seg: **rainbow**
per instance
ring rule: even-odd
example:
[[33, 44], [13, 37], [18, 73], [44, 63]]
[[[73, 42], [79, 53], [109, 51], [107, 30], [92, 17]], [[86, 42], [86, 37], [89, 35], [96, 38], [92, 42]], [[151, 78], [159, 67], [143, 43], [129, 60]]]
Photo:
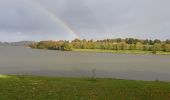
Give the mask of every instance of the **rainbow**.
[[34, 0], [35, 1], [31, 0], [30, 0], [33, 5], [38, 7], [40, 9], [45, 13], [58, 24], [59, 24], [67, 30], [69, 34], [70, 34], [75, 38], [80, 38], [78, 34], [73, 30], [71, 26], [69, 26], [69, 24], [62, 20], [55, 14], [50, 11]]

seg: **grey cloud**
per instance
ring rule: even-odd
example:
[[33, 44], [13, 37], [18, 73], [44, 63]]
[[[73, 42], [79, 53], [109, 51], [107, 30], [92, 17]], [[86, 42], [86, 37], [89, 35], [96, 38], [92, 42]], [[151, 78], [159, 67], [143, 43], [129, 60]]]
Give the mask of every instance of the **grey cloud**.
[[[41, 10], [35, 3], [39, 4], [50, 12], [57, 16], [66, 23], [71, 26], [71, 28], [83, 38], [90, 38], [125, 37], [149, 38], [156, 38], [165, 39], [170, 36], [170, 19], [169, 21], [170, 15], [170, 5], [169, 7], [170, 1], [168, 0], [99, 0], [56, 0], [35, 0], [36, 3], [32, 2], [28, 0], [12, 0], [14, 1], [9, 0], [3, 1], [5, 0], [0, 0], [0, 31], [11, 31], [8, 33], [16, 32], [20, 32], [27, 35], [25, 36], [29, 37], [33, 36], [35, 32], [47, 34], [54, 33], [66, 33], [57, 37], [60, 38], [69, 37], [67, 33], [63, 27], [59, 23], [57, 24], [53, 19], [48, 16], [48, 14]], [[48, 35], [37, 35], [37, 38], [40, 37], [43, 39]], [[51, 37], [55, 37], [53, 34]]]
[[4, 5], [4, 7], [0, 6], [3, 8], [0, 11], [1, 15], [0, 16], [0, 29], [6, 31], [11, 31], [18, 32], [16, 31], [26, 32], [43, 31], [56, 30], [56, 24], [52, 21], [54, 20], [49, 19], [47, 15], [32, 5], [30, 4], [26, 4], [30, 2], [27, 2], [19, 0], [12, 0], [16, 2], [9, 2], [8, 0], [4, 2], [1, 1], [1, 5]]
[[[62, 7], [59, 12], [53, 7], [51, 9], [48, 5], [41, 3], [45, 6], [59, 15], [70, 23], [78, 32], [79, 33], [84, 33], [88, 34], [93, 33], [103, 33], [99, 35], [101, 35], [104, 33], [113, 33], [113, 37], [115, 33], [127, 33], [132, 33], [135, 35], [140, 35], [138, 36], [148, 33], [153, 33], [158, 34], [160, 33], [165, 34], [169, 34], [170, 30], [168, 27], [170, 23], [170, 20], [168, 20], [170, 16], [170, 6], [169, 8], [170, 1], [166, 0], [125, 0], [100, 0], [102, 1], [96, 0], [62, 0], [66, 2], [63, 9]], [[55, 4], [57, 4], [57, 0], [56, 3], [52, 0], [44, 1], [45, 2], [52, 2]]]

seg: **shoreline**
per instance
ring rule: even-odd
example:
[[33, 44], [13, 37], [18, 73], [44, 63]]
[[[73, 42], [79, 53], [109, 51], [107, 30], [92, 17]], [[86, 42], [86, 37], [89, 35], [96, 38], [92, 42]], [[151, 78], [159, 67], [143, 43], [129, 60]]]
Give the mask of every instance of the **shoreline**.
[[120, 54], [139, 54], [154, 55], [170, 55], [170, 52], [163, 52], [159, 51], [155, 54], [152, 53], [152, 51], [148, 51], [136, 50], [108, 50], [94, 49], [74, 49], [71, 51], [76, 52], [90, 52], [101, 53], [105, 53]]
[[167, 52], [159, 51], [155, 54], [152, 53], [152, 51], [148, 51], [136, 50], [109, 50], [95, 49], [74, 49], [71, 51], [67, 51], [57, 50], [43, 49], [31, 48], [27, 48], [30, 49], [38, 50], [42, 50], [49, 51], [47, 50], [51, 51], [55, 51], [66, 52], [80, 52], [95, 53], [103, 53], [118, 54], [137, 54], [152, 55], [170, 55], [170, 52]]

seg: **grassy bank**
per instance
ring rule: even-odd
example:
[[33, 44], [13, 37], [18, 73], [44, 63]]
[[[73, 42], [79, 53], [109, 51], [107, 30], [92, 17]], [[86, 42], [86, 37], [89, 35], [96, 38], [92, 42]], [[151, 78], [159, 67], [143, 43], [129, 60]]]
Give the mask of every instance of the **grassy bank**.
[[169, 82], [149, 81], [134, 81], [128, 80], [108, 79], [98, 79], [94, 80], [87, 78], [63, 78], [47, 77], [43, 77], [21, 76], [7, 76], [1, 75], [0, 78], [0, 100], [126, 100], [169, 100], [170, 98], [170, 84]]
[[[105, 53], [113, 53], [126, 54], [152, 54], [152, 51], [148, 51], [138, 50], [108, 50], [94, 49], [73, 49], [73, 51], [80, 52], [92, 52]], [[170, 52], [157, 51], [156, 55], [157, 54], [167, 55], [170, 54]]]

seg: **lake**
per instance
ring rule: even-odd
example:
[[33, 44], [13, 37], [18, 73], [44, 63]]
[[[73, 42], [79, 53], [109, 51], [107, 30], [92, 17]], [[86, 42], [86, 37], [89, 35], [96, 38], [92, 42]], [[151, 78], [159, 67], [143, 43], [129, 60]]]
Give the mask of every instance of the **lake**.
[[89, 77], [93, 76], [111, 78], [127, 79], [136, 80], [157, 80], [170, 81], [170, 55], [158, 55], [136, 54], [123, 54], [101, 53], [79, 52], [68, 52], [60, 51], [44, 50], [40, 50], [22, 47], [11, 47], [5, 46], [7, 47], [0, 47], [0, 74], [6, 74], [27, 75], [50, 76], [57, 76], [64, 77], [62, 76], [75, 77]]

